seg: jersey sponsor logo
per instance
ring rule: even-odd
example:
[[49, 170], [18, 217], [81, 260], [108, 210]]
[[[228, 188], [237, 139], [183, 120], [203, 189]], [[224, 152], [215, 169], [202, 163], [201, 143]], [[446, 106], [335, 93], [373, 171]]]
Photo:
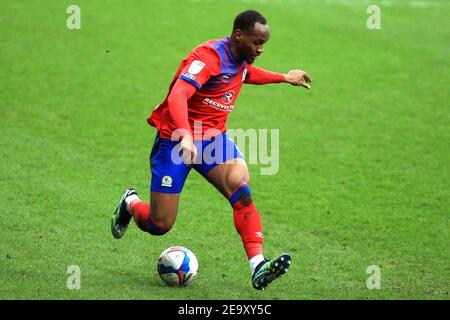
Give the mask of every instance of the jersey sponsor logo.
[[228, 91], [221, 97], [221, 98], [224, 103], [228, 105], [233, 101], [235, 94], [236, 93], [232, 90]]
[[243, 72], [242, 79], [242, 81], [246, 81], [245, 80], [247, 73], [247, 68], [245, 68]]
[[197, 74], [203, 69], [205, 65], [206, 64], [201, 61], [197, 60], [194, 60], [191, 64], [189, 68], [188, 69], [188, 73], [192, 75], [196, 75]]
[[230, 112], [233, 110], [234, 106], [235, 105], [225, 105], [215, 101], [208, 98], [203, 99], [203, 103], [217, 110], [219, 110], [225, 112]]
[[189, 73], [184, 73], [183, 76], [192, 80], [196, 80], [196, 76]]
[[168, 187], [172, 187], [172, 178], [169, 176], [165, 176], [163, 178], [162, 177], [161, 186]]

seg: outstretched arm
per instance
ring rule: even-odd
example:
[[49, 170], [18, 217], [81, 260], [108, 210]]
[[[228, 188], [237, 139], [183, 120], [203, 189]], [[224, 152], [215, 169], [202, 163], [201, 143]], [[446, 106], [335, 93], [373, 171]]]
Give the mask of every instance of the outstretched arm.
[[284, 82], [289, 83], [295, 86], [301, 86], [307, 89], [311, 88], [310, 84], [312, 80], [308, 74], [304, 71], [300, 70], [290, 70], [287, 74], [283, 74], [269, 71], [258, 67], [252, 67], [252, 70], [245, 81], [245, 83], [253, 84], [258, 85], [274, 83], [280, 83]]
[[250, 70], [252, 71], [248, 74], [248, 75], [245, 81], [245, 83], [251, 84], [260, 85], [275, 83], [280, 83], [285, 82], [285, 75], [278, 73], [266, 70], [258, 67], [252, 66]]

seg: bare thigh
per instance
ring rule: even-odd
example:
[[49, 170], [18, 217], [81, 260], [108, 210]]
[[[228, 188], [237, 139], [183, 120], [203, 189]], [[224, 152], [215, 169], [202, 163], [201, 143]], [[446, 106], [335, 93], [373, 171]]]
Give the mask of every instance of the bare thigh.
[[[206, 178], [213, 185], [228, 199], [229, 199], [232, 194], [240, 185], [249, 181], [249, 174], [247, 165], [243, 159], [231, 159], [217, 166], [209, 172]], [[151, 214], [153, 221], [165, 228], [170, 229], [175, 222], [177, 215], [179, 203], [179, 193], [175, 194], [170, 194], [151, 191], [150, 196]]]
[[234, 158], [236, 159], [231, 159], [217, 166], [209, 172], [206, 178], [209, 182], [215, 186], [228, 200], [232, 194], [240, 185], [245, 184], [249, 182], [249, 173], [247, 165], [244, 160], [239, 158]]

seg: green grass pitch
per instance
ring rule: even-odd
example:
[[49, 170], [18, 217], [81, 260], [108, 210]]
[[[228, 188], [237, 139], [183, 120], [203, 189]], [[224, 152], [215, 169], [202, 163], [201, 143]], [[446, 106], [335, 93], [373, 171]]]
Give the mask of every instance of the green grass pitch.
[[[450, 26], [448, 18], [450, 6], [447, 1], [373, 1], [381, 7], [381, 30], [370, 30], [366, 27], [368, 1], [148, 1], [128, 0], [26, 1], [13, 0], [0, 2], [0, 193], [0, 299], [450, 299], [450, 157], [449, 52]], [[314, 80], [311, 92], [286, 85], [244, 86], [228, 124], [230, 128], [280, 129], [280, 168], [276, 175], [261, 175], [259, 165], [251, 165], [251, 189], [263, 219], [266, 255], [271, 256], [286, 251], [294, 256], [290, 272], [262, 293], [251, 288], [249, 267], [226, 200], [196, 172], [190, 174], [182, 194], [180, 211], [174, 229], [164, 237], [149, 237], [132, 224], [123, 240], [112, 239], [109, 219], [124, 188], [132, 184], [148, 201], [148, 155], [156, 131], [145, 123], [151, 109], [165, 97], [169, 83], [182, 58], [198, 43], [230, 34], [233, 16], [249, 7], [261, 11], [269, 21], [272, 36], [256, 65], [282, 73], [297, 67], [308, 71]], [[158, 254], [170, 245], [184, 245], [194, 251], [200, 263], [200, 273], [192, 285], [182, 289], [166, 287], [155, 272]], [[66, 7], [76, 3], [81, 9], [81, 30], [66, 29]], [[66, 286], [69, 264], [81, 267], [81, 290], [69, 290]], [[381, 289], [368, 290], [366, 269], [373, 264], [381, 268]]]

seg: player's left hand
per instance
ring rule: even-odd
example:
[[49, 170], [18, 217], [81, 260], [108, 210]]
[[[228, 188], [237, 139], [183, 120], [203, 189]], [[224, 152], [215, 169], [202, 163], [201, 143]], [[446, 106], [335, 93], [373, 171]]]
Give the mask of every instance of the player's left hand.
[[312, 81], [311, 77], [304, 71], [295, 69], [296, 70], [290, 70], [285, 76], [286, 82], [287, 82], [295, 86], [301, 86], [307, 89], [311, 88], [310, 84]]

